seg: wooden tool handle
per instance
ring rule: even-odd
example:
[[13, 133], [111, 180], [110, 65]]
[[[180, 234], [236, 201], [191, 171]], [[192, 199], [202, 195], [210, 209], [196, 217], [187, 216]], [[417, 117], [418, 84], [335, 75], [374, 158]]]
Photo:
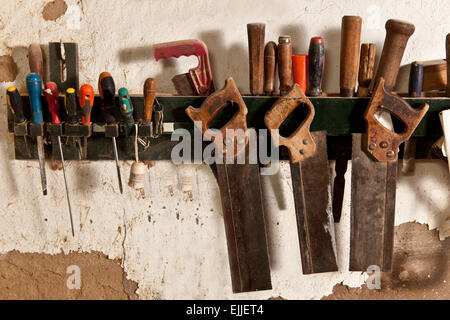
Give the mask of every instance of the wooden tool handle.
[[143, 91], [144, 97], [144, 102], [143, 119], [144, 123], [150, 123], [152, 119], [152, 116], [153, 106], [156, 94], [156, 80], [152, 78], [148, 78], [145, 80], [144, 87], [144, 93]]
[[279, 36], [279, 43], [277, 48], [278, 70], [279, 79], [280, 85], [280, 94], [283, 95], [287, 93], [291, 89], [292, 83], [292, 51], [291, 36]]
[[355, 94], [356, 82], [358, 74], [358, 64], [360, 45], [362, 18], [358, 16], [344, 16], [342, 19], [341, 34], [340, 69], [340, 95], [343, 97], [353, 97]]
[[265, 24], [261, 23], [251, 23], [247, 25], [248, 41], [249, 55], [250, 87], [250, 91], [252, 95], [263, 95], [264, 73], [264, 50], [265, 28]]
[[308, 96], [322, 96], [322, 82], [324, 67], [325, 52], [324, 49], [324, 41], [322, 37], [313, 37], [310, 41], [309, 51], [308, 56], [309, 64], [308, 68], [309, 72], [309, 81]]
[[408, 95], [411, 97], [420, 97], [422, 92], [423, 82], [423, 73], [424, 67], [422, 62], [416, 62], [418, 61], [411, 63], [409, 82]]
[[450, 32], [446, 37], [446, 52], [447, 70], [447, 88], [446, 92], [448, 97], [450, 97], [450, 65], [449, 67], [450, 61]]
[[265, 95], [269, 96], [273, 94], [274, 90], [275, 75], [276, 67], [276, 54], [277, 46], [275, 42], [271, 41], [266, 44], [264, 51], [264, 91]]
[[43, 57], [40, 45], [35, 43], [34, 43], [29, 46], [28, 51], [28, 58], [29, 62], [30, 72], [38, 74], [42, 81], [43, 81]]
[[386, 30], [386, 36], [375, 80], [375, 84], [381, 77], [385, 79], [385, 87], [388, 92], [392, 91], [395, 85], [401, 61], [409, 38], [414, 32], [415, 28], [413, 24], [400, 20], [391, 19], [387, 21], [385, 26]]
[[376, 45], [372, 43], [363, 43], [361, 46], [360, 62], [359, 66], [358, 83], [358, 89], [357, 93], [358, 97], [369, 97], [369, 88], [373, 78], [374, 72], [375, 59], [376, 51]]

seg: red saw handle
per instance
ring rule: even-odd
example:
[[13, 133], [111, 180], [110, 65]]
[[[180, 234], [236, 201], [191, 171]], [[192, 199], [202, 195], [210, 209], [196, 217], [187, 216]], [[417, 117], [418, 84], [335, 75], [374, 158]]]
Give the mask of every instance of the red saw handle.
[[153, 45], [155, 59], [158, 61], [160, 59], [167, 59], [173, 57], [177, 58], [181, 56], [189, 56], [196, 55], [199, 61], [198, 66], [189, 70], [189, 75], [198, 95], [208, 95], [214, 91], [214, 88], [211, 73], [208, 50], [204, 42], [200, 40], [195, 40], [185, 40], [162, 43]]

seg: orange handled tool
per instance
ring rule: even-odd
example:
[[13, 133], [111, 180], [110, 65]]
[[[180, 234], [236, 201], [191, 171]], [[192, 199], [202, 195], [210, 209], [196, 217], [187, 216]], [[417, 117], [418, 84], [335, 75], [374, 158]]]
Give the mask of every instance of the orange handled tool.
[[79, 102], [82, 112], [82, 121], [83, 125], [90, 125], [91, 123], [90, 118], [92, 109], [94, 102], [94, 91], [92, 86], [88, 84], [85, 84], [80, 87], [79, 96]]
[[307, 92], [306, 91], [307, 86], [308, 64], [308, 55], [293, 55], [292, 58], [293, 77], [294, 83], [297, 83], [300, 87], [303, 93]]
[[143, 93], [144, 97], [144, 107], [143, 122], [147, 124], [149, 124], [152, 120], [152, 116], [153, 106], [156, 94], [156, 80], [152, 78], [148, 78], [145, 80]]

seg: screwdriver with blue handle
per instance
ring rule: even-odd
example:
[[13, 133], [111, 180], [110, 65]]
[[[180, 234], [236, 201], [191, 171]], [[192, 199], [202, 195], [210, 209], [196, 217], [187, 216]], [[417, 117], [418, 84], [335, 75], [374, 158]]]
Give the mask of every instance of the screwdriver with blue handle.
[[[41, 102], [42, 84], [41, 79], [38, 74], [34, 73], [30, 73], [26, 78], [26, 84], [29, 95], [29, 97], [32, 113], [32, 125], [39, 125], [43, 126], [44, 121], [43, 120], [42, 106]], [[41, 180], [43, 195], [47, 195], [47, 185], [45, 169], [45, 157], [43, 141], [43, 136], [36, 136], [37, 145], [37, 149], [40, 169]]]
[[[44, 93], [48, 108], [51, 114], [52, 118], [52, 125], [61, 125], [61, 121], [59, 115], [59, 108], [60, 110], [59, 101], [59, 94], [57, 86], [55, 82], [47, 82], [45, 85]], [[70, 200], [65, 169], [64, 155], [63, 154], [61, 140], [60, 135], [57, 135], [58, 146], [59, 148], [61, 160], [66, 192], [71, 225], [72, 236], [74, 236], [74, 230]]]
[[12, 86], [7, 89], [7, 103], [14, 117], [14, 122], [16, 127], [21, 127], [22, 129], [21, 131], [25, 133], [24, 138], [25, 145], [27, 152], [29, 158], [31, 158], [31, 153], [26, 132], [28, 122], [25, 116], [23, 106], [22, 99], [17, 88]]

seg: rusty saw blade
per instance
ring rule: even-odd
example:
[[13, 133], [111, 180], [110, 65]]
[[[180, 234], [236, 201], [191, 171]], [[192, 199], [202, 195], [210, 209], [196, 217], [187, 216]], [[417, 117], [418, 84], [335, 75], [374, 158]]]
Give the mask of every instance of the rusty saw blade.
[[[374, 265], [379, 267], [381, 271], [390, 272], [392, 263], [395, 211], [395, 203], [398, 148], [400, 144], [409, 139], [428, 109], [427, 103], [418, 109], [412, 109], [400, 96], [386, 92], [384, 79], [380, 78], [376, 85], [375, 89], [367, 108], [365, 115], [367, 126], [367, 134], [353, 134], [352, 153], [351, 229], [350, 264], [350, 271], [366, 271], [369, 266]], [[387, 110], [403, 123], [405, 129], [400, 134], [385, 128], [375, 117], [375, 113], [381, 109]]]
[[[245, 152], [245, 164], [232, 163], [216, 164], [216, 176], [220, 190], [224, 219], [233, 292], [236, 293], [272, 289], [271, 280], [262, 195], [259, 168], [258, 164], [249, 164], [248, 157], [248, 137], [227, 136], [227, 130], [238, 129], [245, 133], [247, 132], [246, 121], [247, 108], [232, 78], [228, 78], [223, 89], [208, 96], [199, 108], [187, 107], [186, 112], [206, 137], [208, 137], [209, 124], [214, 117], [230, 103], [234, 103], [239, 107], [238, 111], [228, 123], [220, 129], [224, 139], [220, 140], [214, 137], [210, 137], [217, 147], [216, 152], [223, 152], [223, 158], [236, 158], [240, 152]], [[233, 151], [230, 155], [229, 146], [233, 145]]]
[[[304, 94], [299, 85], [295, 84], [285, 96], [279, 98], [265, 116], [265, 124], [270, 129], [274, 144], [278, 146], [286, 146], [289, 152], [292, 182], [302, 263], [302, 269], [304, 274], [327, 272], [337, 271], [335, 235], [330, 196], [330, 182], [326, 138], [326, 132], [322, 131], [310, 133], [310, 125], [314, 117], [314, 107], [310, 101]], [[301, 105], [307, 106], [309, 112], [306, 118], [291, 136], [283, 137], [279, 135], [279, 128], [293, 110]]]

